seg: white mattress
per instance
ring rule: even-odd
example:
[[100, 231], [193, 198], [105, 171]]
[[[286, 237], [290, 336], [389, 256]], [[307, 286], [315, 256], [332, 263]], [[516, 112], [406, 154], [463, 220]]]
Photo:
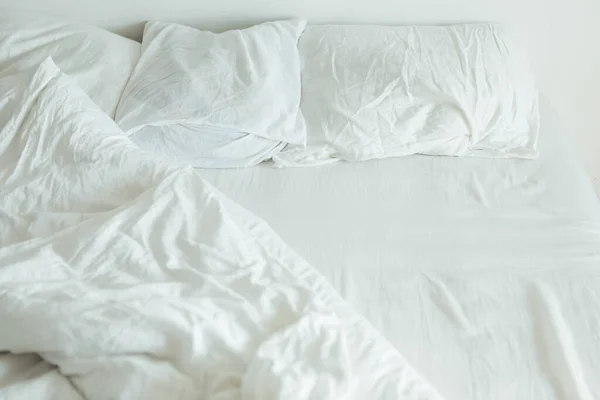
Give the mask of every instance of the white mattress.
[[223, 192], [260, 217], [264, 218], [292, 248], [317, 267], [352, 305], [382, 331], [422, 375], [448, 399], [588, 399], [600, 397], [600, 208], [590, 183], [558, 125], [553, 111], [543, 108], [540, 157], [536, 161], [415, 156], [358, 163], [342, 163], [306, 169], [275, 169], [267, 165], [241, 170], [204, 170], [199, 173]]

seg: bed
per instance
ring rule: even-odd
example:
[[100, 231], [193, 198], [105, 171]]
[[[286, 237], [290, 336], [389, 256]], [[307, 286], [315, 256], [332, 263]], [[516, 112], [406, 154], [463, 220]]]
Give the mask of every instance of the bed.
[[262, 166], [254, 169], [201, 171], [201, 175], [224, 193], [268, 222], [288, 244], [315, 266], [358, 311], [369, 319], [443, 395], [450, 399], [590, 399], [600, 396], [600, 350], [598, 317], [600, 273], [600, 207], [588, 179], [549, 103], [543, 104], [539, 160], [470, 159], [418, 156], [287, 170]]
[[[306, 27], [306, 20], [289, 20], [263, 24], [254, 30], [287, 51], [257, 51], [259, 62], [220, 76], [223, 82], [233, 76], [266, 86], [280, 97], [261, 94], [257, 115], [248, 99], [258, 92], [228, 93], [210, 79], [217, 101], [205, 102], [209, 121], [195, 119], [199, 79], [182, 80], [197, 60], [172, 60], [182, 48], [193, 49], [213, 34], [167, 22], [150, 22], [153, 48], [83, 25], [34, 19], [24, 36], [17, 20], [0, 25], [0, 79], [0, 398], [115, 399], [349, 399], [440, 400], [569, 399], [586, 400], [600, 397], [600, 204], [552, 104], [543, 98], [539, 118], [537, 92], [529, 73], [512, 65], [514, 53], [501, 62], [477, 47], [486, 42], [503, 55], [505, 48], [494, 23], [443, 28]], [[444, 98], [424, 113], [435, 121], [419, 149], [396, 146], [391, 152], [347, 153], [349, 161], [331, 160], [336, 151], [317, 153], [317, 165], [291, 167], [284, 162], [299, 162], [293, 148], [307, 143], [295, 134], [312, 125], [305, 106], [306, 125], [299, 120], [301, 102], [312, 95], [319, 112], [323, 81], [339, 81], [335, 62], [304, 63], [302, 85], [297, 45], [311, 28], [309, 44], [322, 51], [320, 29], [330, 30], [334, 41], [346, 42], [347, 29], [359, 42], [365, 32], [383, 38], [382, 48], [410, 54], [387, 44], [404, 34], [422, 44], [426, 31], [460, 49], [427, 72], [417, 67], [409, 73], [452, 93], [458, 87], [459, 106]], [[167, 162], [132, 139], [135, 133], [158, 128], [159, 138], [166, 132], [188, 135], [214, 135], [206, 169], [192, 167], [190, 162]], [[454, 70], [473, 72], [449, 90], [437, 76], [449, 60], [492, 69], [447, 68], [452, 82]], [[234, 44], [253, 61], [247, 42], [239, 31], [212, 54], [220, 63]], [[359, 122], [373, 122], [398, 102], [379, 103], [379, 98], [357, 106], [375, 111]], [[232, 106], [211, 108], [222, 99], [243, 99]], [[346, 144], [333, 133], [328, 150]], [[472, 111], [468, 109], [474, 87], [481, 88]], [[399, 79], [375, 93], [395, 91]], [[183, 150], [193, 150], [211, 140], [198, 140]], [[243, 128], [224, 126], [231, 121], [252, 124]], [[83, 62], [87, 59], [116, 60], [109, 64]], [[463, 118], [463, 105], [478, 118]], [[437, 114], [439, 102], [451, 109]], [[361, 44], [366, 55], [373, 40]], [[517, 120], [518, 130], [503, 129]], [[71, 58], [73, 50], [90, 56]], [[374, 66], [366, 56], [368, 77]], [[256, 145], [248, 154], [246, 139]], [[176, 88], [163, 90], [163, 80]], [[154, 137], [154, 147], [166, 147]]]

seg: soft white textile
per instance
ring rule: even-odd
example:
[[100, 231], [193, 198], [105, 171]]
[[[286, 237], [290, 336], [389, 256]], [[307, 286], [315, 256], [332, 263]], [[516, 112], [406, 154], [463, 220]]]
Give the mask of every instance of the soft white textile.
[[0, 397], [43, 399], [261, 399], [437, 399], [441, 398], [420, 379], [394, 348], [378, 335], [366, 321], [353, 312], [320, 275], [294, 253], [262, 222], [224, 197], [202, 180], [194, 169], [164, 165], [138, 150], [110, 120], [48, 60], [37, 70], [21, 94], [19, 106], [0, 132], [0, 351], [35, 353], [57, 369], [50, 369], [36, 357], [3, 355], [0, 364], [13, 383], [0, 391]]
[[412, 156], [354, 163], [340, 163], [314, 168], [273, 169], [265, 165], [246, 170], [226, 171], [201, 171], [201, 175], [235, 201], [267, 221], [289, 245], [323, 273], [343, 297], [380, 330], [410, 362], [447, 399], [474, 400], [586, 400], [600, 397], [600, 209], [589, 180], [566, 140], [555, 109], [542, 104], [539, 156], [536, 160]]
[[533, 75], [523, 51], [503, 27], [487, 24], [413, 27], [355, 26], [311, 26], [306, 29], [298, 45], [302, 62], [302, 97], [301, 108], [306, 121], [308, 136], [306, 149], [299, 148], [276, 157], [280, 165], [311, 165], [337, 159], [361, 160], [418, 154], [461, 156], [530, 158], [534, 156], [539, 122], [537, 92]]
[[77, 83], [104, 112], [113, 117], [124, 88], [140, 56], [141, 44], [134, 41], [95, 27], [29, 12], [0, 8], [0, 77], [12, 76], [25, 68], [35, 67], [48, 57], [52, 57], [60, 68], [74, 79]]
[[165, 125], [163, 126], [147, 126], [133, 133], [129, 136], [133, 143], [145, 150], [166, 161], [201, 168], [233, 168], [248, 167], [256, 165], [278, 153], [286, 146], [285, 142], [263, 138], [252, 134], [237, 132], [228, 128], [208, 127], [203, 127], [201, 133], [195, 125], [178, 125], [174, 130], [171, 126]]
[[166, 155], [172, 160], [186, 162], [198, 167], [214, 168], [250, 166], [269, 158], [287, 143], [304, 144], [306, 140], [305, 123], [299, 108], [301, 91], [300, 64], [297, 43], [307, 21], [292, 20], [263, 23], [243, 30], [235, 30], [217, 34], [172, 23], [147, 22], [142, 43], [142, 56], [125, 91], [117, 113], [117, 122], [128, 135], [136, 133], [132, 138], [137, 145], [154, 153]]
[[19, 100], [22, 87], [26, 82], [27, 76], [20, 74], [3, 77], [0, 77], [0, 126], [8, 121], [10, 117], [16, 110]]

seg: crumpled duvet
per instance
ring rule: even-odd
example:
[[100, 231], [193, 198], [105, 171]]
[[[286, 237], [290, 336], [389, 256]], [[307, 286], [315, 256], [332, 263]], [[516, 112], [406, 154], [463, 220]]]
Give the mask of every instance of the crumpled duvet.
[[0, 381], [0, 398], [123, 399], [440, 399], [437, 393], [423, 381], [396, 350], [338, 296], [323, 277], [290, 250], [268, 226], [205, 183], [193, 169], [163, 164], [140, 152], [49, 59], [28, 78], [13, 107], [14, 111], [0, 132], [0, 351], [18, 354], [0, 358], [4, 362], [36, 354], [45, 361], [43, 369], [15, 382]]

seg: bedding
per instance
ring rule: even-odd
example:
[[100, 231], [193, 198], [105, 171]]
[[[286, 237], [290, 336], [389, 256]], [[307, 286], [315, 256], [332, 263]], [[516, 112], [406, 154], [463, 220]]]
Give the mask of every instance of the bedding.
[[5, 77], [0, 77], [0, 123], [6, 122], [15, 111], [15, 107], [17, 103], [19, 95], [19, 88], [23, 86], [23, 82], [26, 77], [24, 74], [18, 74]]
[[133, 146], [114, 122], [92, 103], [49, 59], [32, 72], [25, 73], [14, 110], [0, 130], [0, 337], [0, 362], [0, 398], [81, 399], [342, 399], [441, 399], [438, 395], [367, 322], [356, 314], [315, 270], [290, 250], [268, 226], [205, 183], [194, 169], [163, 163]]
[[67, 21], [57, 18], [25, 11], [21, 11], [0, 7], [0, 77], [12, 76], [24, 69], [35, 67], [48, 57], [52, 56], [58, 66], [76, 82], [104, 112], [113, 117], [124, 88], [139, 58], [141, 47], [140, 43], [92, 26]]
[[585, 171], [580, 164], [554, 108], [542, 100], [538, 158], [534, 160], [415, 156], [328, 165], [317, 168], [275, 169], [266, 164], [248, 170], [200, 171], [202, 176], [229, 197], [264, 220], [294, 249], [312, 264], [358, 312], [366, 317], [445, 398], [467, 400], [551, 400], [600, 398], [600, 212], [598, 202]]
[[307, 148], [295, 147], [274, 157], [280, 166], [313, 165], [342, 159], [355, 161], [418, 154], [457, 156], [533, 158], [536, 154], [536, 144], [539, 122], [537, 91], [534, 77], [524, 52], [506, 28], [491, 24], [468, 24], [464, 25], [386, 27], [382, 26], [309, 26], [302, 35], [299, 46], [302, 63], [302, 97], [301, 108], [307, 124]]
[[301, 91], [300, 66], [297, 42], [307, 23], [303, 19], [263, 23], [243, 30], [235, 30], [217, 34], [171, 23], [153, 21], [146, 23], [142, 45], [142, 56], [125, 91], [117, 112], [117, 122], [138, 146], [172, 161], [208, 168], [247, 167], [270, 158], [289, 143], [303, 145], [306, 140], [305, 123], [299, 108]]

